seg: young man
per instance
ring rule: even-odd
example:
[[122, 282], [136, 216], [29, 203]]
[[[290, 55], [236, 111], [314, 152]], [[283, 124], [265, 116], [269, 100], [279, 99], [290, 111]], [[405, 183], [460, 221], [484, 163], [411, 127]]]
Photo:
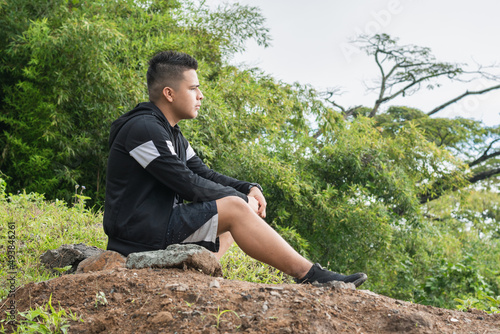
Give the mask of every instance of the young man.
[[[245, 253], [294, 277], [298, 283], [326, 282], [334, 280], [351, 282], [358, 286], [368, 278], [362, 273], [346, 276], [331, 272], [311, 263], [300, 255], [275, 232], [263, 219], [266, 215], [266, 201], [260, 185], [239, 180], [216, 173], [204, 164], [181, 133], [178, 124], [182, 119], [192, 119], [197, 116], [203, 97], [197, 75], [197, 61], [187, 54], [167, 51], [157, 54], [150, 60], [147, 78], [150, 102], [141, 103], [115, 121], [111, 126], [104, 219], [104, 229], [109, 238], [107, 249], [127, 255], [132, 252], [137, 252], [162, 249], [171, 244], [193, 243], [204, 246], [215, 254], [219, 260], [234, 240]], [[184, 200], [191, 202], [185, 205]]]

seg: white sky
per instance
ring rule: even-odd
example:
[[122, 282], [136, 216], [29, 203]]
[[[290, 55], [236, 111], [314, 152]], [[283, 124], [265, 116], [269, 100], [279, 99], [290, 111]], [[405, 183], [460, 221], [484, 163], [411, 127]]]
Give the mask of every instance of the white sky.
[[[500, 64], [500, 0], [356, 0], [352, 1], [302, 0], [206, 0], [207, 4], [214, 7], [224, 2], [246, 4], [261, 8], [273, 39], [271, 47], [265, 48], [249, 42], [245, 52], [234, 57], [232, 63], [252, 67], [258, 67], [274, 77], [288, 83], [298, 82], [302, 84], [309, 84], [319, 90], [335, 87], [340, 87], [344, 93], [335, 100], [345, 107], [357, 105], [373, 106], [376, 94], [366, 92], [365, 84], [378, 75], [374, 61], [361, 51], [355, 51], [348, 42], [360, 33], [370, 34], [383, 33], [399, 38], [400, 44], [412, 44], [429, 48], [439, 61], [475, 64], [473, 60], [483, 65]], [[470, 96], [436, 114], [435, 117], [452, 117], [459, 116], [481, 120], [488, 125], [500, 125], [500, 89], [486, 94]], [[443, 81], [443, 87], [431, 91], [424, 89], [412, 96], [398, 99], [388, 105], [405, 105], [427, 111], [462, 93], [467, 89], [475, 91], [495, 84], [490, 82], [474, 82], [464, 86]]]

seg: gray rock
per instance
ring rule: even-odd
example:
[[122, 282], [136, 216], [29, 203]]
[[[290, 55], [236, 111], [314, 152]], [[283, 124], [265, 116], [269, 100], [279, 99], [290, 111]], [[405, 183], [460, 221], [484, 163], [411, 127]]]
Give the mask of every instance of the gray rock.
[[127, 256], [126, 267], [130, 269], [153, 268], [191, 268], [199, 270], [208, 275], [218, 276], [222, 276], [222, 270], [219, 262], [216, 258], [213, 253], [209, 251], [205, 248], [194, 244], [178, 245], [169, 245], [165, 250], [152, 251], [132, 253]]
[[210, 288], [220, 288], [220, 284], [218, 280], [212, 280], [214, 281], [210, 282], [209, 287]]
[[356, 290], [355, 284], [351, 283], [347, 283], [340, 281], [328, 281], [330, 282], [323, 283], [313, 282], [312, 285], [316, 287], [327, 287], [332, 288], [336, 290], [348, 289], [349, 290]]
[[49, 250], [44, 253], [40, 256], [40, 260], [47, 268], [51, 269], [58, 268], [62, 268], [71, 265], [71, 269], [68, 270], [64, 273], [71, 273], [75, 272], [80, 262], [89, 257], [100, 254], [104, 252], [104, 250], [93, 246], [88, 246], [82, 243], [77, 244], [65, 244], [54, 250]]

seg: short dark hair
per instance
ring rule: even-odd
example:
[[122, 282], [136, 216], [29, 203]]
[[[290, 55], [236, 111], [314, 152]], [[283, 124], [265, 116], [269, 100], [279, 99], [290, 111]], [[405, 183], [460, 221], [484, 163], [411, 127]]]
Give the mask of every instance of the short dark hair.
[[160, 98], [163, 88], [168, 86], [171, 87], [176, 88], [179, 81], [183, 79], [183, 73], [187, 70], [191, 69], [198, 70], [198, 63], [193, 57], [185, 53], [173, 51], [164, 51], [156, 54], [149, 62], [149, 67], [147, 73], [147, 83], [150, 101], [155, 102]]

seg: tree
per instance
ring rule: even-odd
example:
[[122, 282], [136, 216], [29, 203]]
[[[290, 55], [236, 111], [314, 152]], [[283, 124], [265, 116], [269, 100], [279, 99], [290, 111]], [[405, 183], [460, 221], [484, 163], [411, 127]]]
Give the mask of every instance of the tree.
[[457, 81], [469, 82], [475, 78], [466, 78], [465, 75], [477, 75], [492, 81], [496, 81], [495, 85], [476, 91], [468, 91], [440, 105], [427, 113], [430, 116], [469, 95], [483, 94], [500, 88], [500, 76], [484, 71], [482, 67], [474, 71], [466, 71], [457, 64], [436, 61], [429, 48], [412, 45], [397, 45], [397, 39], [392, 39], [388, 34], [376, 34], [372, 36], [361, 35], [355, 43], [370, 56], [373, 56], [380, 73], [380, 77], [374, 90], [378, 90], [378, 97], [368, 117], [374, 117], [382, 104], [390, 101], [399, 96], [404, 96], [413, 94], [425, 84], [427, 89], [433, 89], [441, 86], [437, 80], [443, 77]]
[[499, 127], [485, 127], [478, 121], [461, 118], [454, 119], [440, 118], [432, 118], [418, 109], [392, 106], [386, 112], [375, 117], [378, 126], [384, 131], [385, 135], [394, 135], [401, 127], [410, 122], [421, 129], [428, 141], [451, 152], [455, 156], [460, 157], [468, 165], [468, 172], [466, 176], [467, 183], [444, 185], [444, 180], [436, 180], [433, 188], [419, 197], [421, 203], [438, 198], [447, 191], [456, 191], [466, 185], [488, 180], [495, 183], [495, 178], [500, 172], [500, 162], [497, 157], [500, 153], [499, 136]]
[[[0, 19], [3, 29], [0, 33], [1, 81], [0, 97], [3, 102], [0, 108], [0, 168], [9, 178], [9, 191], [15, 192], [22, 189], [44, 193], [47, 198], [71, 199], [75, 185], [85, 185], [88, 193], [98, 204], [103, 201], [107, 151], [107, 136], [111, 122], [122, 113], [147, 97], [144, 83], [148, 60], [157, 50], [174, 49], [192, 53], [200, 62], [202, 70], [209, 66], [220, 67], [223, 54], [239, 50], [246, 39], [255, 38], [260, 43], [267, 43], [266, 31], [261, 25], [260, 14], [255, 8], [235, 5], [222, 8], [220, 12], [200, 11], [192, 4], [161, 0], [149, 1], [126, 0], [121, 2], [97, 0], [81, 2], [60, 0], [44, 1], [19, 0], [0, 3]], [[216, 25], [208, 25], [208, 19], [221, 18]], [[224, 32], [229, 25], [233, 29], [230, 35]]]
[[[398, 45], [397, 40], [386, 34], [377, 34], [373, 36], [361, 36], [354, 42], [369, 55], [373, 57], [380, 74], [375, 86], [369, 89], [378, 91], [378, 96], [372, 108], [357, 106], [346, 108], [337, 103], [333, 98], [338, 91], [334, 90], [325, 93], [328, 101], [347, 118], [361, 115], [377, 119], [377, 125], [388, 134], [393, 134], [406, 123], [411, 122], [422, 128], [428, 140], [462, 158], [470, 167], [470, 175], [466, 178], [471, 184], [487, 180], [493, 180], [500, 172], [500, 162], [497, 158], [500, 154], [500, 146], [499, 127], [486, 127], [475, 121], [459, 118], [453, 120], [444, 118], [429, 117], [467, 96], [485, 94], [500, 89], [500, 76], [493, 73], [494, 66], [478, 66], [478, 70], [466, 71], [462, 65], [436, 61], [429, 48], [412, 45]], [[479, 77], [486, 79], [494, 84], [481, 90], [467, 91], [427, 112], [408, 108], [391, 106], [384, 112], [380, 113], [380, 107], [400, 96], [407, 96], [413, 94], [425, 86], [428, 90], [441, 87], [440, 78], [447, 78], [453, 81], [470, 82]], [[459, 190], [463, 185], [451, 185], [443, 187], [444, 182], [437, 180], [434, 189], [420, 197], [422, 203], [439, 197], [447, 190]]]

